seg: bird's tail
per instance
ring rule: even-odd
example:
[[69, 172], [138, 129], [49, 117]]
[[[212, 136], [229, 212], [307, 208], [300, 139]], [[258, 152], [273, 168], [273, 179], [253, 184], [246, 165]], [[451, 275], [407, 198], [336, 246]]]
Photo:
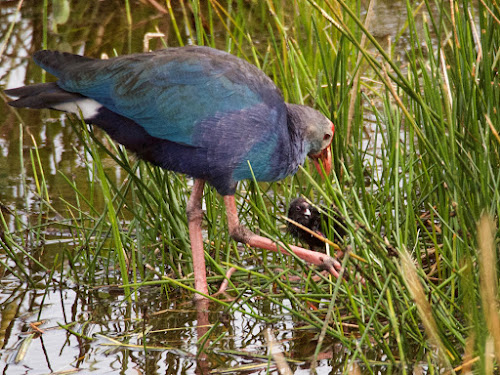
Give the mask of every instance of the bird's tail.
[[58, 109], [62, 104], [75, 102], [85, 98], [79, 94], [68, 92], [62, 89], [54, 82], [50, 83], [43, 83], [5, 90], [6, 95], [16, 99], [7, 103], [11, 106], [18, 108], [33, 108], [38, 109], [45, 108]]
[[35, 63], [51, 74], [61, 79], [65, 72], [70, 72], [75, 73], [85, 71], [82, 68], [82, 64], [95, 61], [97, 60], [87, 57], [63, 52], [47, 50], [41, 50], [34, 53], [33, 58]]
[[45, 83], [25, 86], [19, 88], [4, 90], [8, 96], [16, 98], [15, 100], [8, 102], [9, 105], [20, 108], [36, 108], [34, 109], [47, 108], [72, 113], [78, 115], [82, 115], [84, 119], [91, 120], [97, 116], [99, 111], [103, 105], [94, 100], [77, 93], [73, 93], [66, 91], [61, 88], [55, 83]]

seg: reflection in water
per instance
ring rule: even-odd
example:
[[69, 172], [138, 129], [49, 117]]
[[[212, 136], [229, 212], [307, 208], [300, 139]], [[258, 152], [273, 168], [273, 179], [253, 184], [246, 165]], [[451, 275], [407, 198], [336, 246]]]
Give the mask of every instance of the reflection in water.
[[[216, 368], [235, 368], [245, 363], [266, 369], [267, 348], [262, 334], [267, 325], [237, 311], [227, 321], [222, 310], [213, 304], [209, 306], [195, 306], [185, 299], [172, 296], [168, 302], [159, 288], [140, 288], [137, 300], [131, 304], [126, 302], [122, 294], [110, 287], [97, 289], [67, 288], [55, 291], [38, 289], [28, 291], [24, 288], [5, 288], [0, 295], [1, 306], [0, 313], [0, 369], [9, 374], [20, 373], [40, 374], [77, 369], [99, 373], [114, 370], [127, 369], [149, 374], [156, 374], [194, 372], [204, 374]], [[265, 310], [279, 314], [275, 323], [269, 325], [289, 358], [298, 361], [290, 364], [295, 369], [305, 369], [309, 366], [302, 361], [314, 353], [316, 331], [297, 331], [296, 324], [290, 316], [282, 316], [280, 307], [267, 303]], [[325, 342], [322, 361], [330, 360], [341, 366], [345, 353]], [[38, 328], [44, 333], [35, 335], [30, 344], [25, 347], [26, 353], [16, 364], [19, 347], [34, 330], [30, 323], [43, 322]], [[253, 304], [254, 309], [262, 308], [257, 300]], [[74, 335], [63, 329], [60, 325], [66, 326]], [[208, 331], [208, 340], [202, 340]]]

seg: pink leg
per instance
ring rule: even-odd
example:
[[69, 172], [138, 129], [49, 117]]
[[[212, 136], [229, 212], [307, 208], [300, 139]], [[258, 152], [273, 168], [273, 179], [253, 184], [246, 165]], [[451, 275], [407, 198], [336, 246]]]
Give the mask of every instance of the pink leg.
[[[237, 241], [243, 243], [250, 245], [248, 246], [256, 247], [276, 252], [281, 252], [285, 254], [290, 253], [285, 246], [281, 244], [277, 244], [269, 239], [258, 235], [252, 232], [248, 229], [240, 224], [238, 217], [234, 196], [229, 196], [224, 196], [224, 200], [228, 221], [229, 232], [232, 238]], [[341, 270], [341, 264], [333, 258], [325, 254], [305, 249], [297, 246], [289, 245], [290, 250], [297, 256], [305, 261], [322, 267], [327, 270], [336, 277], [339, 277], [337, 270]]]
[[[202, 203], [203, 191], [205, 180], [195, 179], [192, 192], [187, 204], [187, 212], [189, 233], [192, 252], [195, 287], [197, 291], [208, 296], [208, 288], [206, 274], [205, 258], [203, 245], [203, 241], [201, 227], [203, 216]], [[205, 299], [205, 297], [197, 293], [194, 298], [197, 300]]]
[[202, 337], [207, 333], [210, 327], [209, 316], [209, 304], [210, 300], [202, 297], [202, 298], [195, 301], [195, 307], [197, 311], [197, 323], [196, 321], [197, 329], [198, 347], [196, 359], [196, 365], [195, 374], [199, 374], [202, 375], [210, 373], [211, 365], [208, 358], [206, 351], [205, 352], [206, 346], [211, 345], [209, 340], [201, 342]]
[[213, 293], [212, 297], [218, 296], [217, 295], [225, 293], [229, 285], [229, 280], [234, 273], [237, 269], [235, 267], [231, 267], [226, 273], [225, 278], [221, 284], [218, 291], [214, 294]]

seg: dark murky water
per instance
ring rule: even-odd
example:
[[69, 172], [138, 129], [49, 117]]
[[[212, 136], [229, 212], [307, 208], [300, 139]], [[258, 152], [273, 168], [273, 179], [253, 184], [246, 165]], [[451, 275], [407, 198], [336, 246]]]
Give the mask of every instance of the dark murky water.
[[[118, 290], [106, 287], [89, 290], [67, 286], [55, 290], [33, 289], [4, 280], [1, 294], [0, 362], [3, 374], [89, 373], [158, 374], [207, 373], [214, 370], [223, 373], [245, 372], [244, 367], [253, 373], [265, 373], [269, 367], [267, 359], [268, 349], [263, 337], [263, 330], [270, 329], [291, 362], [290, 366], [298, 374], [307, 374], [309, 367], [308, 360], [313, 355], [317, 340], [317, 332], [300, 329], [301, 324], [290, 315], [283, 315], [282, 309], [264, 300], [255, 299], [250, 301], [253, 310], [265, 315], [275, 322], [267, 325], [239, 311], [226, 314], [216, 305], [210, 306], [210, 312], [204, 317], [200, 315], [187, 297], [172, 298], [167, 302], [158, 288], [141, 288], [137, 299], [140, 303], [126, 303]], [[347, 353], [341, 345], [327, 340], [320, 355], [319, 373], [334, 373], [344, 367]], [[201, 344], [196, 342], [210, 327], [198, 324], [203, 320], [204, 324], [212, 321], [210, 338], [219, 338], [215, 343], [207, 345], [204, 353], [196, 357]], [[82, 338], [68, 333], [60, 325], [78, 333]], [[34, 329], [32, 322], [43, 322]], [[82, 337], [94, 337], [91, 342]]]
[[[254, 311], [271, 319], [274, 323], [267, 325], [239, 311], [226, 315], [220, 306], [210, 306], [209, 313], [200, 316], [187, 295], [172, 296], [167, 300], [160, 288], [140, 288], [134, 303], [126, 303], [120, 290], [107, 287], [92, 289], [73, 284], [56, 273], [53, 277], [58, 288], [46, 288], [47, 280], [41, 279], [36, 288], [19, 284], [16, 278], [4, 277], [0, 286], [0, 369], [2, 374], [92, 373], [149, 374], [187, 374], [214, 371], [243, 372], [242, 366], [247, 365], [250, 373], [277, 373], [269, 365], [263, 331], [269, 327], [288, 357], [298, 362], [290, 364], [296, 374], [308, 374], [309, 360], [316, 346], [317, 332], [299, 329], [300, 325], [291, 315], [268, 301], [255, 299], [239, 307], [244, 311], [251, 305]], [[66, 209], [68, 202], [75, 205], [76, 197], [64, 176], [70, 176], [74, 183], [84, 189], [88, 186], [88, 177], [82, 167], [85, 163], [84, 150], [62, 114], [55, 118], [48, 117], [48, 111], [20, 110], [26, 126], [21, 133], [18, 118], [1, 99], [0, 104], [0, 203], [10, 211], [22, 206], [28, 211], [19, 213], [22, 220], [31, 221], [31, 213], [36, 213], [40, 201], [32, 192], [36, 190], [36, 181], [31, 171], [22, 171], [21, 156], [28, 161], [33, 142], [38, 145], [50, 196], [64, 198], [52, 202], [55, 211]], [[147, 32], [161, 31], [166, 34], [168, 44], [176, 45], [169, 16], [159, 12], [146, 1], [131, 1], [133, 24], [129, 29], [123, 1], [111, 0], [101, 1], [58, 1], [62, 8], [49, 16], [51, 30], [47, 41], [49, 49], [67, 50], [97, 57], [104, 53], [124, 54], [143, 50], [143, 35]], [[0, 87], [11, 88], [39, 80], [40, 71], [28, 57], [43, 44], [43, 1], [25, 0], [19, 14], [15, 13], [18, 1], [0, 1], [0, 28], [1, 44]], [[381, 40], [399, 31], [405, 19], [404, 2], [381, 2], [378, 14], [379, 21], [374, 20], [375, 30]], [[321, 374], [342, 372], [349, 353], [339, 344], [327, 339], [324, 344], [317, 370]], [[216, 325], [210, 335], [212, 341], [203, 354], [197, 357], [200, 345], [197, 341], [206, 330], [200, 324], [204, 319]], [[41, 261], [51, 265], [61, 243], [57, 241], [45, 247], [46, 253], [39, 255]], [[123, 170], [110, 161], [107, 171], [118, 180], [125, 178]], [[264, 19], [255, 25], [254, 42], [266, 29]], [[64, 325], [81, 335], [96, 338], [90, 342], [71, 333], [59, 326]], [[14, 230], [17, 225], [11, 216], [6, 215], [9, 227]], [[224, 29], [220, 27], [220, 47], [224, 48]], [[160, 42], [153, 39], [151, 49], [160, 48]], [[241, 11], [252, 12], [252, 2], [247, 2], [248, 8]], [[42, 325], [35, 328], [29, 324], [42, 321]], [[181, 7], [175, 2], [175, 12], [181, 13]], [[392, 371], [382, 368], [386, 374]]]

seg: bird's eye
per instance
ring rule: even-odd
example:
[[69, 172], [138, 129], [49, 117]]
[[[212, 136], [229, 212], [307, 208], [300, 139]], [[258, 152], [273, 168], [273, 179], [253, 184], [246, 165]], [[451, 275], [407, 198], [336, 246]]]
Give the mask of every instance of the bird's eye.
[[327, 133], [326, 133], [323, 138], [324, 141], [325, 139], [325, 141], [330, 139], [331, 138], [331, 134]]

